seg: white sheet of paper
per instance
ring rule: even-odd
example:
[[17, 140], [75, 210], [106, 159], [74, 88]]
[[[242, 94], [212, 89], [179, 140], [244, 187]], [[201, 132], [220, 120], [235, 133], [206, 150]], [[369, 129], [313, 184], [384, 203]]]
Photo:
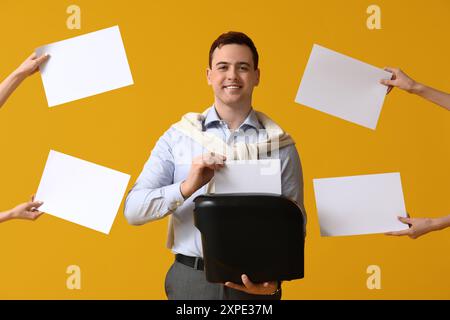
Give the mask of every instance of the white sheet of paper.
[[45, 53], [51, 54], [49, 60], [40, 67], [41, 75], [49, 107], [54, 106], [134, 84], [127, 59], [119, 28], [118, 26], [109, 28], [79, 36], [40, 47], [35, 51], [38, 56]]
[[380, 233], [403, 230], [409, 227], [397, 220], [397, 216], [407, 217], [403, 196], [400, 173], [385, 173], [380, 174], [318, 179], [313, 179], [316, 203], [319, 219], [321, 236], [337, 236]]
[[315, 44], [310, 55], [295, 101], [298, 103], [374, 130], [375, 130], [388, 88], [378, 82], [382, 79], [391, 79], [392, 74], [388, 72], [355, 59], [336, 52]]
[[216, 171], [214, 177], [215, 193], [268, 193], [281, 195], [281, 165], [279, 159], [264, 159], [262, 160], [250, 160], [228, 161], [225, 162], [225, 167], [218, 171]]
[[38, 210], [55, 216], [107, 234], [109, 233], [130, 179], [129, 175], [55, 151], [51, 150], [49, 154], [35, 199], [45, 203]]

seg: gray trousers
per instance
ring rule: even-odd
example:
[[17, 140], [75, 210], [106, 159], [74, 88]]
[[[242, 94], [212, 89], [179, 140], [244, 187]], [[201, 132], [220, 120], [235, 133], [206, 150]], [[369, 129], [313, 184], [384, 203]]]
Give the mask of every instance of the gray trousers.
[[168, 271], [165, 280], [165, 291], [169, 300], [281, 300], [281, 292], [275, 295], [256, 295], [248, 294], [244, 292], [227, 287], [222, 284], [207, 282], [204, 271], [194, 269], [179, 262], [175, 261]]

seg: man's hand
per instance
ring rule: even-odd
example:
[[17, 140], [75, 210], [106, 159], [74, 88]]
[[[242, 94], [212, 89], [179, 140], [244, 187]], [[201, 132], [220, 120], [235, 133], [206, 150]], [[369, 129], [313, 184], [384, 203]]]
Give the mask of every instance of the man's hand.
[[203, 154], [193, 159], [190, 171], [186, 180], [182, 182], [180, 187], [182, 195], [185, 199], [190, 197], [191, 195], [210, 181], [214, 175], [214, 170], [219, 170], [224, 167], [225, 156], [215, 154], [211, 152], [209, 153]]
[[225, 282], [225, 286], [251, 294], [258, 295], [270, 295], [277, 291], [278, 287], [278, 281], [267, 282], [256, 284], [251, 282], [247, 275], [243, 274], [241, 278], [244, 285], [241, 285], [230, 282]]
[[10, 215], [10, 219], [18, 219], [35, 220], [44, 213], [37, 210], [43, 203], [44, 202], [38, 201], [34, 201], [34, 196], [32, 196], [31, 201], [21, 204], [12, 209]]
[[24, 78], [25, 78], [33, 74], [39, 70], [39, 66], [43, 63], [48, 60], [49, 56], [48, 54], [45, 54], [39, 57], [37, 57], [36, 53], [33, 52], [16, 70], [15, 72], [19, 77]]
[[408, 236], [413, 239], [415, 239], [425, 234], [439, 229], [439, 226], [436, 219], [426, 218], [413, 218], [397, 217], [402, 223], [410, 225], [410, 228], [405, 230], [389, 232], [385, 233], [386, 235], [397, 236]]
[[392, 87], [397, 87], [410, 93], [414, 93], [414, 91], [418, 85], [418, 83], [417, 83], [401, 70], [397, 68], [392, 68], [388, 67], [384, 69], [384, 70], [392, 73], [393, 75], [391, 80], [380, 80], [380, 83], [389, 87], [387, 94], [394, 88]]

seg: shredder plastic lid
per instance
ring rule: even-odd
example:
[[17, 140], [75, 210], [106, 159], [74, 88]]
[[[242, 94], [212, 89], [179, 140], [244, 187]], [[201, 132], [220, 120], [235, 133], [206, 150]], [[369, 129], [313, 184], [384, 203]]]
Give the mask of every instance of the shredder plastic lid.
[[205, 194], [195, 198], [194, 220], [195, 226], [201, 231], [206, 278], [210, 282], [223, 283], [229, 281], [236, 283], [242, 283], [241, 274], [247, 274], [252, 282], [259, 283], [267, 281], [300, 279], [304, 277], [304, 247], [303, 216], [299, 207], [292, 201], [282, 196], [267, 194]]

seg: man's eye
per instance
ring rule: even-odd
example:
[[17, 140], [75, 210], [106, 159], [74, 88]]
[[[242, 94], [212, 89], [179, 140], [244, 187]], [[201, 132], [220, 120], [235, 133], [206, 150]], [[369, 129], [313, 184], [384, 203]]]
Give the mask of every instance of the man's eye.
[[221, 66], [217, 69], [221, 70], [225, 70], [227, 68], [225, 66]]
[[240, 69], [241, 70], [247, 71], [249, 69], [247, 67], [243, 66], [241, 66]]

